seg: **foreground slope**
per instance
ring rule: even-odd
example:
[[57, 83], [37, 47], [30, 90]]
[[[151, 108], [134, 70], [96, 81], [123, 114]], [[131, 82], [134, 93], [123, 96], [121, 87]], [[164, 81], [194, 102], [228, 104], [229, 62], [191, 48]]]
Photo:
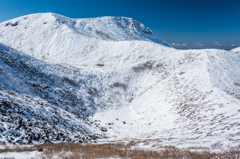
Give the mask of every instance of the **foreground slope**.
[[[190, 146], [218, 146], [232, 144], [238, 144], [240, 139], [240, 126], [238, 122], [240, 118], [240, 54], [217, 49], [197, 50], [177, 50], [170, 47], [166, 44], [162, 45], [153, 40], [145, 34], [138, 39], [139, 33], [126, 32], [122, 35], [119, 28], [111, 25], [115, 18], [110, 17], [80, 20], [72, 20], [58, 15], [47, 13], [49, 14], [36, 14], [15, 19], [1, 24], [0, 30], [3, 37], [0, 41], [29, 55], [59, 66], [50, 65], [59, 69], [48, 69], [49, 65], [44, 64], [38, 69], [57, 76], [52, 82], [63, 81], [71, 85], [68, 90], [78, 98], [83, 99], [86, 104], [84, 108], [88, 110], [88, 115], [76, 117], [79, 119], [83, 118], [89, 120], [89, 125], [94, 126], [88, 130], [96, 131], [100, 128], [105, 131], [107, 136], [114, 140], [118, 139], [123, 140], [127, 138], [137, 140], [154, 140], [158, 143], [164, 144]], [[81, 109], [81, 104], [62, 96], [57, 97], [61, 107], [65, 108], [65, 98], [73, 103], [68, 102], [68, 109], [76, 110], [74, 114], [79, 112], [74, 108], [77, 104]], [[80, 29], [84, 21], [93, 28], [93, 21], [96, 30], [106, 33], [104, 36], [95, 32]], [[14, 85], [7, 85], [2, 90], [7, 90], [10, 86], [16, 89]], [[105, 19], [111, 19], [109, 23], [105, 23]], [[59, 74], [66, 72], [60, 79]], [[38, 28], [35, 24], [44, 24]], [[22, 25], [27, 27], [23, 32]], [[64, 71], [58, 72], [61, 67]], [[23, 90], [20, 94], [26, 94]], [[76, 22], [73, 26], [71, 22]], [[17, 25], [14, 24], [17, 19]]]
[[[95, 112], [95, 102], [90, 94], [92, 89], [90, 85], [84, 82], [91, 81], [88, 76], [81, 76], [81, 81], [76, 77], [76, 73], [64, 69], [35, 59], [25, 55], [7, 46], [0, 44], [0, 107], [0, 132], [1, 130], [0, 140], [11, 143], [38, 143], [64, 141], [73, 141], [86, 142], [88, 139], [102, 137], [100, 136], [95, 136], [101, 131], [95, 126], [91, 126], [91, 122], [88, 120], [88, 116]], [[98, 95], [101, 96], [100, 92]]]

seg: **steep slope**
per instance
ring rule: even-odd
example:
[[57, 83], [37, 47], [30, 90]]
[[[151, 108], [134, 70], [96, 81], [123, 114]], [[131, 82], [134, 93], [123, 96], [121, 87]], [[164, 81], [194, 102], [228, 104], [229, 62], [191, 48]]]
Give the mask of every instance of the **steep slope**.
[[[81, 77], [81, 81], [76, 77], [76, 73], [35, 59], [27, 56], [15, 50], [4, 45], [0, 44], [0, 107], [0, 140], [12, 143], [40, 143], [52, 141], [72, 141], [87, 142], [89, 139], [102, 137], [96, 134], [102, 132], [88, 120], [88, 116], [93, 114], [96, 111], [94, 97], [91, 84], [85, 83], [95, 79], [92, 77], [77, 75]], [[101, 97], [100, 91], [97, 96]]]
[[[52, 81], [54, 89], [64, 88], [78, 98], [80, 102], [75, 102], [67, 97], [58, 95], [51, 96], [52, 100], [56, 102], [59, 107], [65, 109], [65, 99], [69, 110], [76, 110], [74, 114], [78, 114], [78, 110], [82, 108], [81, 102], [87, 111], [76, 117], [76, 120], [87, 119], [92, 127], [87, 128], [93, 132], [98, 132], [100, 128], [105, 131], [109, 139], [132, 140], [150, 140], [157, 143], [184, 146], [210, 146], [217, 147], [238, 144], [240, 139], [240, 126], [238, 122], [240, 118], [239, 112], [240, 108], [240, 54], [221, 50], [178, 50], [162, 45], [151, 39], [153, 35], [145, 34], [138, 39], [139, 31], [133, 33], [126, 23], [127, 32], [122, 32], [118, 25], [113, 21], [118, 19], [111, 17], [88, 19], [79, 19], [75, 20], [49, 13], [47, 14], [36, 14], [22, 17], [0, 24], [0, 31], [3, 36], [0, 41], [22, 51], [27, 54], [49, 63], [39, 61], [35, 64], [36, 59], [28, 57], [28, 63], [46, 74], [52, 74]], [[2, 81], [3, 90], [20, 91], [17, 84], [12, 81], [7, 84]], [[21, 89], [21, 94], [29, 94], [34, 97], [41, 90], [37, 89], [34, 93], [28, 90]], [[93, 31], [87, 31], [85, 25], [103, 32], [109, 36], [104, 36]], [[130, 21], [126, 17], [119, 20], [122, 25], [124, 20]], [[38, 77], [30, 77], [26, 76], [28, 80], [38, 79]], [[23, 73], [25, 80], [26, 73], [20, 71], [19, 76]], [[36, 96], [46, 100], [41, 94]], [[62, 91], [61, 95], [66, 94]], [[45, 85], [43, 82], [40, 86]], [[6, 76], [8, 71], [5, 71]]]

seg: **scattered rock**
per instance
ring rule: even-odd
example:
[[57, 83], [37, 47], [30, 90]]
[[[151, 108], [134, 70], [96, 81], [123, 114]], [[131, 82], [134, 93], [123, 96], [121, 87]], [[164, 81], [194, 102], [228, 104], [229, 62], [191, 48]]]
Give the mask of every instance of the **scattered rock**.
[[104, 132], [107, 132], [107, 129], [105, 127], [101, 127], [100, 130]]
[[41, 148], [37, 151], [39, 152], [43, 152], [43, 148]]

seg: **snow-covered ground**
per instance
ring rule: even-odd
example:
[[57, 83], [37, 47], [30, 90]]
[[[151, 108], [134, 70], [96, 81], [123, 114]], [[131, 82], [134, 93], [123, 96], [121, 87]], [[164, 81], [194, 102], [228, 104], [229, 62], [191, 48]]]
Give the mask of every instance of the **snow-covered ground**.
[[22, 159], [29, 159], [34, 158], [39, 155], [37, 154], [40, 153], [36, 151], [32, 151], [30, 152], [14, 152], [0, 153], [0, 158], [7, 158]]
[[[30, 114], [34, 112], [48, 119], [49, 127], [56, 125], [54, 131], [61, 131], [70, 136], [78, 135], [102, 133], [106, 134], [110, 140], [139, 140], [143, 141], [152, 140], [151, 144], [155, 142], [165, 145], [172, 145], [182, 147], [197, 146], [210, 147], [233, 146], [239, 144], [240, 136], [240, 54], [227, 51], [214, 49], [198, 50], [176, 50], [159, 38], [150, 30], [146, 28], [140, 23], [130, 18], [108, 17], [81, 19], [73, 19], [50, 13], [26, 15], [0, 24], [0, 41], [3, 45], [1, 61], [1, 98], [17, 103], [19, 111], [14, 112], [17, 116], [21, 108], [29, 108], [32, 112], [24, 116], [24, 121], [27, 116], [35, 122], [40, 119]], [[50, 124], [55, 110], [59, 120], [67, 120], [65, 125], [57, 122]], [[3, 120], [1, 126], [5, 128], [1, 135], [5, 134], [7, 129], [7, 121]], [[17, 69], [23, 64], [28, 66], [28, 69]], [[19, 138], [26, 132], [21, 131]], [[6, 136], [1, 138], [8, 141]], [[45, 109], [41, 108], [41, 101]], [[105, 130], [106, 127], [107, 132], [100, 132]], [[26, 71], [30, 69], [35, 71]], [[56, 139], [51, 141], [60, 141]], [[45, 132], [46, 136], [50, 136]]]

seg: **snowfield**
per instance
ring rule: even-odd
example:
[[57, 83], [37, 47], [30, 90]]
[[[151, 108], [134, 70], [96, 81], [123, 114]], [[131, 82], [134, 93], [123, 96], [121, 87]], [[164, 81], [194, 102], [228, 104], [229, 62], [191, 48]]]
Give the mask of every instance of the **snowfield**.
[[165, 145], [172, 145], [182, 147], [198, 146], [215, 148], [239, 145], [240, 135], [240, 54], [227, 51], [214, 49], [198, 50], [178, 50], [173, 48], [167, 43], [159, 38], [142, 24], [130, 18], [120, 17], [106, 17], [82, 19], [73, 19], [51, 13], [41, 13], [20, 17], [0, 24], [0, 41], [1, 45], [0, 52], [0, 100], [1, 106], [0, 119], [1, 133], [0, 140], [13, 143], [73, 142], [86, 142], [92, 139], [108, 137], [108, 140], [140, 140], [144, 141], [151, 140], [150, 145], [155, 142]]

